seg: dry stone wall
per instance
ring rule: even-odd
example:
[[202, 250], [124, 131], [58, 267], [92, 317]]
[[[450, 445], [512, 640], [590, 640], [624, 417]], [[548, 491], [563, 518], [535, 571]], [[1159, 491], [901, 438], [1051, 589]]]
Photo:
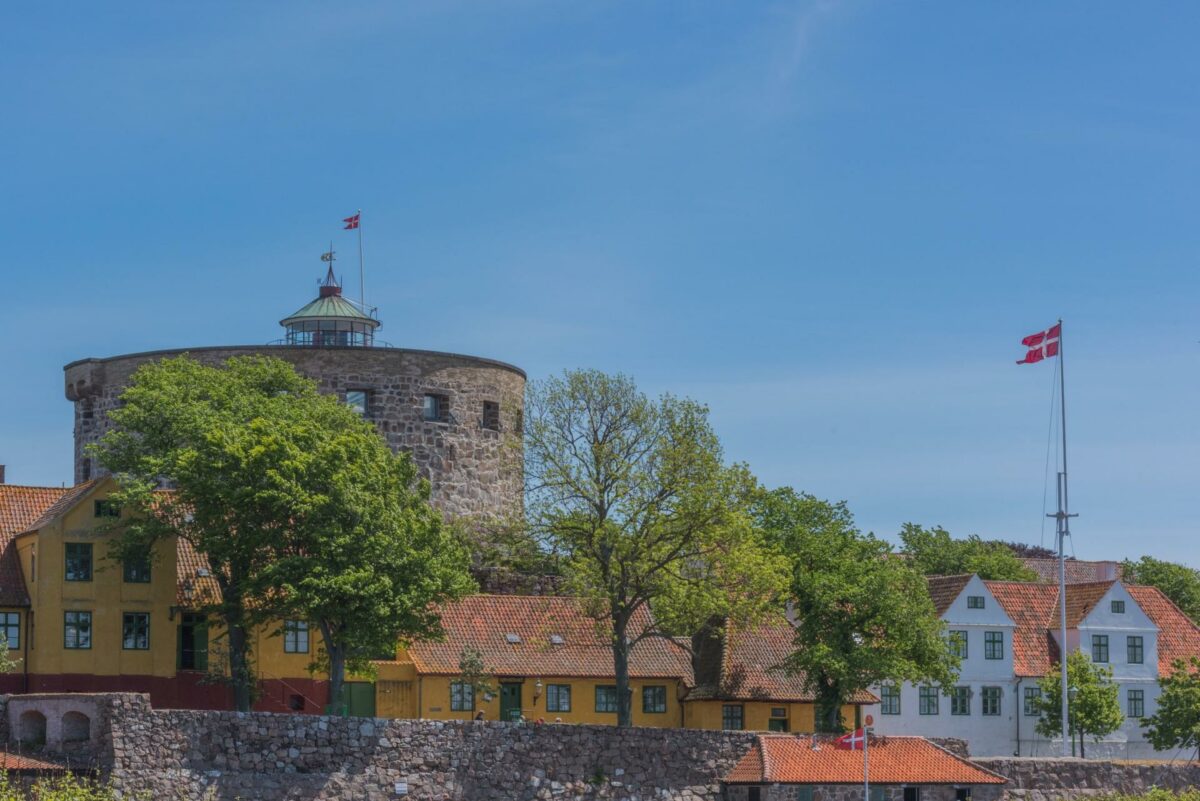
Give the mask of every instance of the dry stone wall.
[[[147, 796], [182, 801], [253, 799], [264, 801], [344, 799], [438, 801], [704, 801], [745, 798], [744, 788], [722, 789], [720, 780], [753, 745], [753, 733], [563, 725], [524, 726], [498, 722], [396, 720], [277, 714], [152, 709], [145, 694], [0, 695], [0, 730], [9, 733], [7, 748], [18, 751], [16, 725], [23, 713], [37, 708], [51, 715], [82, 710], [90, 715], [92, 738], [83, 748], [48, 742], [39, 753], [108, 775], [125, 797]], [[980, 766], [1010, 779], [1001, 797], [1015, 801], [1054, 801], [1089, 798], [1114, 792], [1138, 793], [1155, 786], [1179, 790], [1200, 785], [1200, 766], [1176, 763], [1122, 763], [1070, 759], [1010, 758], [974, 760]], [[826, 787], [820, 797], [826, 801], [854, 801], [846, 787]]]
[[[431, 483], [433, 503], [450, 515], [503, 515], [520, 511], [523, 491], [521, 436], [525, 373], [512, 365], [477, 357], [395, 348], [324, 348], [289, 346], [246, 346], [159, 351], [75, 362], [64, 367], [66, 396], [75, 405], [75, 476], [77, 483], [99, 475], [102, 467], [85, 451], [111, 427], [107, 413], [118, 406], [120, 395], [136, 369], [146, 363], [186, 353], [205, 364], [218, 364], [234, 356], [262, 354], [288, 360], [302, 373], [316, 380], [323, 391], [343, 397], [348, 390], [365, 390], [371, 393], [368, 414], [393, 450], [409, 452]], [[441, 420], [424, 420], [423, 403], [425, 394], [441, 396], [450, 406]], [[484, 402], [499, 404], [499, 429], [485, 426]]]

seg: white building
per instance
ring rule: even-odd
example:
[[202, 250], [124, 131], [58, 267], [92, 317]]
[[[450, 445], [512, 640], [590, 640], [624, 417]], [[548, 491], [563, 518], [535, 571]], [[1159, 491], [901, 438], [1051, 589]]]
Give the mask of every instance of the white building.
[[[1037, 683], [1060, 659], [1058, 587], [1054, 584], [984, 581], [973, 575], [930, 577], [928, 586], [936, 611], [945, 622], [962, 659], [958, 682], [946, 693], [942, 688], [907, 684], [873, 688], [881, 701], [874, 729], [881, 734], [907, 734], [964, 739], [974, 756], [1051, 756], [1061, 754], [1061, 740], [1037, 735], [1031, 702], [1039, 693]], [[1140, 720], [1156, 711], [1159, 675], [1169, 670], [1172, 660], [1200, 653], [1200, 630], [1158, 590], [1110, 580], [1067, 585], [1067, 647], [1071, 650], [1082, 648], [1094, 661], [1112, 667], [1126, 721], [1122, 727], [1098, 742], [1084, 741], [1088, 757], [1173, 758], [1175, 753], [1155, 752], [1145, 739]]]

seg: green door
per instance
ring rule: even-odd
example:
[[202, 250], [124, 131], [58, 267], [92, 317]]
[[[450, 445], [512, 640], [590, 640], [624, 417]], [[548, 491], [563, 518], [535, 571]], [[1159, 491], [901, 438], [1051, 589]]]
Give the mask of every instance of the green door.
[[347, 714], [351, 716], [375, 717], [375, 685], [370, 682], [347, 682], [344, 686], [344, 693], [346, 700]]
[[774, 732], [788, 732], [787, 718], [771, 718], [768, 722], [768, 730]]
[[518, 721], [521, 715], [521, 695], [522, 687], [521, 683], [500, 683], [500, 721]]

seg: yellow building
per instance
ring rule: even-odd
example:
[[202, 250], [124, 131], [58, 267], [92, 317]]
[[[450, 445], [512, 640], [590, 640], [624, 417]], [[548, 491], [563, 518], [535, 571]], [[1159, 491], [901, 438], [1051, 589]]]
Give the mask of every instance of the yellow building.
[[[120, 563], [107, 557], [112, 534], [104, 530], [120, 512], [108, 499], [116, 484], [106, 477], [65, 489], [0, 486], [0, 620], [13, 654], [21, 659], [20, 672], [0, 677], [0, 692], [147, 691], [156, 707], [230, 708], [230, 690], [210, 677], [224, 672], [222, 630], [198, 611], [219, 592], [207, 562], [183, 540], [161, 542], [143, 563]], [[617, 700], [609, 635], [570, 598], [549, 596], [475, 595], [447, 605], [441, 611], [445, 640], [398, 647], [395, 659], [375, 662], [376, 675], [348, 682], [346, 699], [351, 714], [442, 719], [524, 719], [569, 723], [615, 723]], [[635, 644], [630, 659], [633, 723], [638, 726], [812, 731], [813, 705], [800, 680], [777, 669], [791, 648], [791, 627], [783, 620], [748, 633], [732, 632], [699, 650], [694, 676], [692, 652], [680, 642], [654, 637]], [[280, 621], [253, 632], [253, 662], [259, 677], [258, 710], [320, 713], [328, 707], [328, 681], [308, 671], [320, 648], [318, 632], [303, 621]], [[478, 654], [480, 679], [463, 680], [463, 655]], [[846, 721], [856, 720], [858, 705], [877, 701], [866, 692], [845, 710]], [[632, 624], [638, 632], [651, 623], [646, 612]]]
[[[696, 637], [694, 665], [694, 683], [684, 702], [684, 727], [705, 729], [733, 729], [809, 733], [814, 732], [815, 714], [814, 696], [802, 676], [787, 673], [781, 667], [794, 648], [794, 629], [785, 619], [779, 618], [748, 630], [742, 630], [727, 621], [720, 636]], [[842, 708], [842, 720], [845, 725], [860, 725], [863, 705], [878, 703], [878, 698], [863, 690]]]

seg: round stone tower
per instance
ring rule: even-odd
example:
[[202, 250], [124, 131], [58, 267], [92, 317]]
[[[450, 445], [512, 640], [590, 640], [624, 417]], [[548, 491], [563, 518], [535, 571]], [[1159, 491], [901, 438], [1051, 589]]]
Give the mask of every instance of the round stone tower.
[[374, 311], [345, 299], [330, 267], [316, 299], [280, 322], [287, 331], [283, 340], [267, 345], [205, 347], [156, 351], [75, 361], [64, 368], [66, 397], [75, 405], [75, 481], [82, 482], [103, 472], [97, 461], [86, 453], [86, 447], [98, 441], [109, 427], [108, 412], [119, 404], [119, 397], [139, 365], [184, 353], [205, 364], [219, 364], [234, 356], [257, 353], [290, 361], [298, 371], [317, 381], [322, 391], [334, 394], [373, 422], [393, 450], [409, 452], [423, 474], [431, 481], [433, 503], [449, 515], [501, 515], [521, 510], [523, 487], [521, 434], [525, 373], [511, 364], [472, 356], [390, 347], [377, 342], [374, 333], [382, 326]]

